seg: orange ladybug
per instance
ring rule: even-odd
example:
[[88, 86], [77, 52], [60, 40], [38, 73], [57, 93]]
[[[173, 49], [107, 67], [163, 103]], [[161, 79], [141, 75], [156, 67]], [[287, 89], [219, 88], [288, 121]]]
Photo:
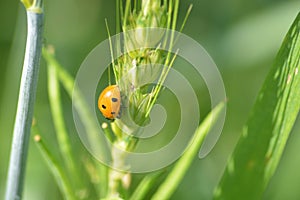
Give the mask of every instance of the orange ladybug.
[[101, 93], [98, 100], [98, 107], [101, 112], [105, 118], [112, 120], [113, 120], [116, 118], [120, 117], [121, 97], [119, 87], [116, 85], [113, 85], [106, 87]]

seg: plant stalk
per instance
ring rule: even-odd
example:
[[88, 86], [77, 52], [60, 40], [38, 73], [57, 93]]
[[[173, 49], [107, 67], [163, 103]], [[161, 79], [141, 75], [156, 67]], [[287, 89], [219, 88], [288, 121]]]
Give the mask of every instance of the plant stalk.
[[36, 93], [38, 75], [42, 44], [43, 22], [43, 13], [36, 13], [31, 11], [27, 11], [27, 28], [28, 32], [27, 37], [25, 55], [21, 80], [16, 116], [15, 120], [13, 137], [10, 158], [9, 168], [7, 182], [5, 199], [10, 200], [21, 199], [24, 179], [27, 155], [30, 132], [32, 123], [33, 111]]

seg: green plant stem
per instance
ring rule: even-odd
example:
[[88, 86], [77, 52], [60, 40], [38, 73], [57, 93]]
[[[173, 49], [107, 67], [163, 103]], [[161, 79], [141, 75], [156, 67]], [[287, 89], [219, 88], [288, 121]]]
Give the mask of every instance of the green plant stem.
[[183, 155], [177, 162], [172, 170], [169, 174], [166, 179], [161, 185], [151, 199], [154, 200], [169, 199], [174, 192], [177, 187], [187, 171], [198, 151], [205, 137], [211, 128], [217, 120], [219, 115], [225, 104], [223, 102], [219, 104], [208, 114], [208, 115], [197, 129], [189, 147]]
[[127, 148], [126, 147], [122, 141], [117, 140], [114, 144], [112, 150], [112, 168], [110, 168], [108, 176], [108, 182], [109, 180], [108, 187], [108, 198], [112, 198], [119, 197], [120, 195], [120, 189], [122, 186], [121, 182], [123, 177], [124, 177], [125, 173], [114, 169], [120, 169], [124, 168], [124, 161], [127, 154], [125, 151], [123, 152], [118, 151], [118, 148], [125, 150]]
[[38, 13], [27, 11], [27, 24], [28, 30], [24, 62], [21, 80], [18, 103], [13, 136], [9, 167], [6, 192], [6, 200], [21, 199], [23, 186], [27, 155], [30, 132], [33, 114], [33, 111], [36, 93], [38, 75], [42, 43], [43, 21], [43, 13]]

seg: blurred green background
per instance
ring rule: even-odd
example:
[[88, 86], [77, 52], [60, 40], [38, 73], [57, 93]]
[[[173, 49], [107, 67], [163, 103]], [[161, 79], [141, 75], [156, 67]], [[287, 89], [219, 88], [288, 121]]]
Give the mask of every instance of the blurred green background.
[[[300, 9], [300, 1], [284, 0], [259, 0], [253, 1], [237, 0], [215, 1], [187, 0], [181, 2], [179, 22], [182, 21], [189, 4], [194, 4], [193, 9], [183, 32], [203, 45], [215, 61], [220, 70], [224, 80], [228, 98], [227, 116], [224, 129], [219, 141], [211, 153], [203, 160], [195, 159], [191, 168], [171, 199], [211, 199], [213, 190], [220, 178], [225, 167], [227, 158], [232, 151], [258, 92], [279, 48], [284, 36]], [[55, 45], [57, 58], [74, 77], [81, 63], [88, 53], [100, 42], [107, 38], [104, 20], [106, 17], [113, 33], [115, 25], [115, 1], [93, 0], [86, 1], [80, 0], [49, 1], [45, 0], [45, 43]], [[0, 199], [4, 197], [5, 182], [8, 165], [13, 126], [16, 109], [26, 36], [26, 15], [25, 10], [19, 1], [0, 0], [0, 90]], [[300, 137], [300, 121], [299, 117], [291, 134], [279, 166], [264, 195], [264, 199], [299, 199], [300, 195], [300, 159], [299, 155]], [[29, 153], [24, 193], [24, 199], [36, 200], [45, 199], [62, 199], [56, 184], [35, 145], [31, 142]], [[45, 138], [55, 148], [56, 143], [47, 94], [46, 70], [44, 60], [41, 65], [35, 109], [35, 115]], [[65, 115], [72, 140], [79, 144], [79, 140], [74, 129], [71, 110], [71, 101], [62, 89]], [[208, 108], [210, 102], [202, 101], [200, 106]], [[198, 90], [198, 97], [201, 98], [201, 86]], [[197, 79], [191, 79], [194, 85], [197, 85]], [[186, 75], [194, 73], [187, 69]]]

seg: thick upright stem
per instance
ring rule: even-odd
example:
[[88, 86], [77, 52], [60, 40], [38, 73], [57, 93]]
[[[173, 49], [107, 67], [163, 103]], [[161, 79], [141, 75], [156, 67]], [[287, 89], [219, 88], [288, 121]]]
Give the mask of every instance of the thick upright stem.
[[30, 132], [32, 121], [34, 104], [35, 100], [37, 83], [40, 59], [42, 43], [43, 21], [43, 14], [27, 11], [27, 27], [28, 32], [26, 46], [25, 56], [21, 80], [18, 103], [15, 121], [12, 145], [10, 159], [9, 169], [7, 181], [6, 196], [6, 200], [14, 200], [21, 199], [24, 179], [25, 170], [27, 155]]

